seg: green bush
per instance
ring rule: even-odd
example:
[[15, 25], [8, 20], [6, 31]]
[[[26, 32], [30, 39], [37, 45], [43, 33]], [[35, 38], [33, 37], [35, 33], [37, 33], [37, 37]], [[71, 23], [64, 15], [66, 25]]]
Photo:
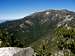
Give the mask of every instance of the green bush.
[[61, 28], [57, 28], [55, 32], [55, 40], [57, 45], [60, 50], [67, 49], [68, 49], [72, 52], [75, 53], [75, 28], [66, 29], [68, 28], [66, 27], [59, 27]]

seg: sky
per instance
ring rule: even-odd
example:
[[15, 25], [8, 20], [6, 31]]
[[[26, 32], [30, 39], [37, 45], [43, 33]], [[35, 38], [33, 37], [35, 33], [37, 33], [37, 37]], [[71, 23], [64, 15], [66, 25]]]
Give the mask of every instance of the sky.
[[67, 9], [73, 11], [75, 11], [75, 0], [0, 0], [0, 20], [10, 20], [19, 19], [31, 14], [35, 12], [46, 10], [51, 9]]

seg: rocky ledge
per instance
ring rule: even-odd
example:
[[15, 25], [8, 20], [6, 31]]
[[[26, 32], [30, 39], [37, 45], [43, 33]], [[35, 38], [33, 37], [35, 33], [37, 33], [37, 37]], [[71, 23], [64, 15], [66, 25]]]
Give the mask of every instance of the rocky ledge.
[[34, 51], [31, 47], [23, 48], [11, 47], [2, 47], [4, 48], [0, 48], [0, 56], [32, 56], [34, 52]]

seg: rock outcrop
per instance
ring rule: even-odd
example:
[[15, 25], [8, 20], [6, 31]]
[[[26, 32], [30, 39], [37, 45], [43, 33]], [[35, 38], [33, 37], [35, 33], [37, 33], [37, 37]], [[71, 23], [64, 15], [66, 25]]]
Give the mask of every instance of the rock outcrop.
[[23, 48], [11, 47], [2, 47], [4, 48], [0, 48], [0, 56], [32, 56], [34, 52], [34, 51], [31, 47]]

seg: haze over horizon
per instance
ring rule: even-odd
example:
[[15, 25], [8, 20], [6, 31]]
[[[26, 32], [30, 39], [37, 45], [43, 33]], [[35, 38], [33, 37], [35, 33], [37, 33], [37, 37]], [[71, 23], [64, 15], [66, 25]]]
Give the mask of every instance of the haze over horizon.
[[67, 9], [68, 10], [75, 11], [75, 0], [0, 0], [0, 20], [12, 20], [21, 18], [33, 13], [36, 12], [49, 9]]

